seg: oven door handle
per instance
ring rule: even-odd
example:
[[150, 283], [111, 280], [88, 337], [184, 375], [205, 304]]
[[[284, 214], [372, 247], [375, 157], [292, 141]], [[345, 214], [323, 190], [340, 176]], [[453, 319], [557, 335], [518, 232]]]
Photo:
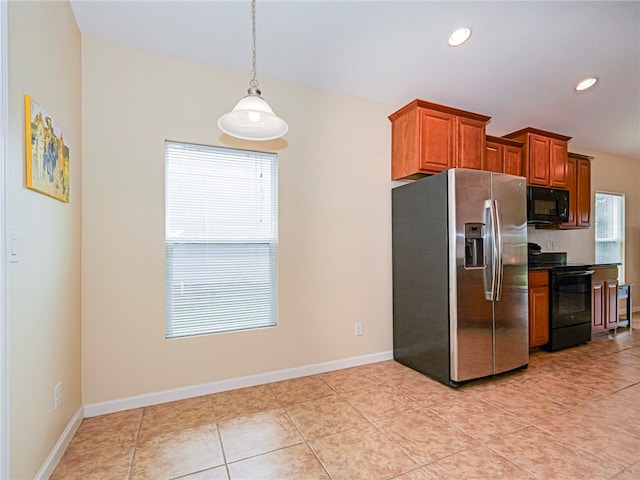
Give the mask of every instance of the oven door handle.
[[553, 274], [557, 276], [586, 276], [590, 275], [594, 273], [594, 270], [585, 270], [587, 271], [571, 272], [554, 272]]

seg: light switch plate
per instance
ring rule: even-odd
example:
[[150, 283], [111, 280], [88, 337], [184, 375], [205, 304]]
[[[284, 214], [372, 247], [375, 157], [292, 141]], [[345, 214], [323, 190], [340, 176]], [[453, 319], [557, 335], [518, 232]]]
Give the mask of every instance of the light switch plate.
[[18, 232], [12, 231], [9, 236], [9, 243], [8, 247], [9, 251], [8, 253], [10, 263], [19, 263], [19, 237]]

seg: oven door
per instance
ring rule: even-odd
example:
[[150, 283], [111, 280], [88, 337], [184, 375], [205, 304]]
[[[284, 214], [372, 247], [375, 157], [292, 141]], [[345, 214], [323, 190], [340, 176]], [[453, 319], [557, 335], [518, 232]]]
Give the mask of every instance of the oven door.
[[591, 276], [594, 270], [581, 270], [579, 271], [553, 271], [552, 276], [551, 309], [550, 328], [556, 328], [565, 327], [585, 323], [591, 323]]

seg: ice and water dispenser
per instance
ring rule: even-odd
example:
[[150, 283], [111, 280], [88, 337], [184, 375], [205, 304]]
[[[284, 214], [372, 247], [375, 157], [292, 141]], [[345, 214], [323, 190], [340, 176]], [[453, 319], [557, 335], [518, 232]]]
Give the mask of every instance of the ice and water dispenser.
[[484, 250], [484, 245], [485, 223], [465, 223], [465, 268], [483, 268], [486, 266]]

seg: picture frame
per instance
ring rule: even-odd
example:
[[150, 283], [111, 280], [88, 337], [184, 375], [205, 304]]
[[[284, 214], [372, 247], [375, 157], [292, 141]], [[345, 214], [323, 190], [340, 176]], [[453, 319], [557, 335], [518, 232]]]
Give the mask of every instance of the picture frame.
[[47, 111], [30, 96], [25, 94], [25, 120], [26, 182], [27, 188], [31, 189], [65, 203], [69, 203], [69, 147], [65, 142], [67, 137], [64, 131]]

